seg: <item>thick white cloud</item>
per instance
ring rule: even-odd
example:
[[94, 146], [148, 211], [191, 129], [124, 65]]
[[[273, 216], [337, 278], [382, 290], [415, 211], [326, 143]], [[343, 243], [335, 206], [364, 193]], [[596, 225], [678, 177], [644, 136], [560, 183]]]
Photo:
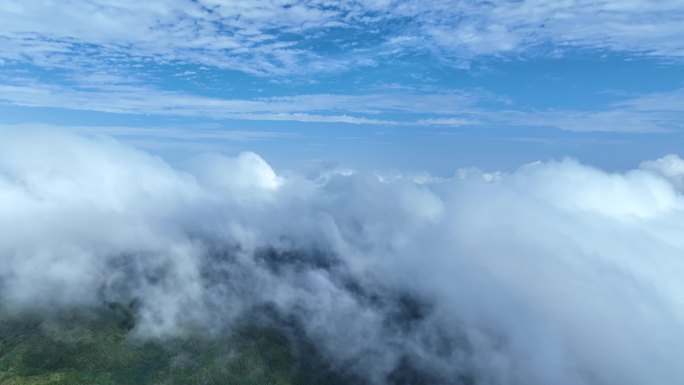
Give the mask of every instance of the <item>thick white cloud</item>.
[[641, 164], [640, 168], [655, 171], [668, 178], [676, 189], [681, 192], [684, 191], [684, 161], [676, 155], [667, 155], [666, 157], [651, 161], [646, 161]]
[[417, 369], [431, 374], [433, 383], [457, 383], [467, 377], [483, 384], [680, 384], [684, 379], [680, 359], [684, 354], [684, 237], [684, 200], [681, 194], [681, 159], [671, 155], [625, 173], [609, 173], [570, 160], [526, 165], [511, 173], [481, 173], [474, 169], [460, 171], [452, 181], [421, 178], [351, 173], [332, 173], [314, 181], [295, 175], [278, 175], [262, 158], [250, 152], [233, 159], [214, 154], [191, 160], [184, 168], [173, 168], [162, 160], [108, 139], [30, 130], [2, 132], [0, 143], [0, 283], [2, 301], [19, 306], [86, 304], [140, 299], [135, 333], [162, 335], [195, 325], [219, 329], [265, 304], [300, 321], [307, 336], [340, 367], [355, 371], [380, 384], [399, 362], [409, 362]]

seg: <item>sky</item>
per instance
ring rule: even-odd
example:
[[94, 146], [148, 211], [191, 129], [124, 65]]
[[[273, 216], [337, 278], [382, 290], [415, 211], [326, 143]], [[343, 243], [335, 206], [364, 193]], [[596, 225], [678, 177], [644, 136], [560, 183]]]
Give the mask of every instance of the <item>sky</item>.
[[[430, 180], [424, 176], [332, 171], [319, 177], [275, 172], [264, 159], [248, 151], [237, 156], [203, 155], [179, 168], [122, 141], [60, 132], [16, 131], [0, 144], [0, 304], [15, 313], [41, 314], [116, 305], [129, 309], [135, 322], [128, 342], [232, 332], [242, 325], [266, 325], [269, 330], [282, 330], [292, 340], [293, 356], [306, 360], [316, 351], [328, 365], [355, 379], [348, 384], [521, 385], [681, 385], [684, 381], [684, 258], [684, 159], [673, 155], [646, 162], [624, 173], [609, 172], [572, 160], [528, 164], [509, 173], [491, 173], [462, 168], [453, 179]], [[219, 365], [231, 358], [220, 356]]]
[[254, 150], [277, 169], [302, 169], [339, 164], [355, 168], [416, 170], [449, 177], [460, 167], [476, 166], [486, 170], [510, 170], [525, 163], [570, 157], [609, 170], [629, 170], [644, 160], [682, 152], [684, 135], [684, 0], [574, 0], [552, 1], [285, 0], [51, 1], [0, 0], [0, 134], [25, 128], [62, 129], [90, 136], [108, 135], [157, 155], [173, 163], [206, 151], [231, 155]]
[[192, 327], [218, 331], [261, 317], [296, 321], [304, 334], [332, 364], [373, 384], [393, 384], [392, 374], [408, 364], [436, 379], [425, 383], [633, 385], [684, 383], [684, 239], [684, 0], [565, 0], [547, 1], [343, 0], [0, 1], [0, 296], [0, 303], [13, 307], [97, 306], [106, 303], [136, 303], [134, 337], [151, 338], [178, 335]]

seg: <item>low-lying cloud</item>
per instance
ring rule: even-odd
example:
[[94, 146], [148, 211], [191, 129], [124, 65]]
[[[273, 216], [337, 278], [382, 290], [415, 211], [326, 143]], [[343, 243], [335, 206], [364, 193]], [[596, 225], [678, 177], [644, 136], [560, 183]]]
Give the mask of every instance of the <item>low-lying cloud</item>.
[[475, 169], [461, 170], [450, 180], [422, 178], [418, 184], [408, 177], [329, 171], [316, 175], [278, 174], [254, 152], [233, 158], [215, 154], [196, 158], [179, 167], [116, 141], [48, 131], [3, 132], [0, 147], [0, 301], [18, 307], [90, 305], [137, 300], [134, 334], [144, 338], [169, 336], [187, 327], [199, 327], [218, 332], [263, 307], [296, 321], [305, 334], [334, 365], [372, 383], [392, 383], [402, 373], [414, 382], [456, 384], [683, 384], [681, 359], [684, 355], [684, 202], [682, 195], [684, 160], [672, 155], [643, 163], [640, 168], [622, 173], [610, 173], [569, 160], [524, 165], [512, 173], [483, 173]]

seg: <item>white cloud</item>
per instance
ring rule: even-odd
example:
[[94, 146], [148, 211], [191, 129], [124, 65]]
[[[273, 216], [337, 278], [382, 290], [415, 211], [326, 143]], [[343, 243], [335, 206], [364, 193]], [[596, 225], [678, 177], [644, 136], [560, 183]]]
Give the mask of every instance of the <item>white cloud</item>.
[[582, 132], [613, 132], [636, 133], [666, 133], [683, 129], [682, 118], [684, 111], [669, 111], [665, 112], [653, 111], [646, 112], [625, 108], [604, 107], [598, 110], [558, 110], [524, 111], [506, 110], [490, 113], [491, 120], [509, 125], [551, 127], [567, 131]]
[[684, 354], [684, 259], [684, 201], [680, 181], [683, 161], [674, 155], [643, 164], [640, 169], [612, 174], [570, 160], [530, 164], [512, 172], [484, 174], [474, 169], [458, 172], [459, 178], [429, 182], [429, 176], [408, 174], [380, 178], [360, 172], [332, 172], [314, 182], [301, 176], [279, 174], [256, 154], [247, 153], [233, 159], [215, 155], [197, 159], [184, 169], [174, 169], [162, 160], [105, 138], [92, 139], [43, 130], [0, 132], [0, 259], [1, 299], [16, 304], [96, 303], [100, 295], [110, 300], [141, 299], [136, 332], [162, 334], [195, 324], [215, 329], [267, 303], [302, 323], [304, 333], [340, 367], [367, 377], [373, 383], [383, 383], [395, 366], [410, 363], [416, 370], [433, 375], [431, 383], [451, 383], [458, 377], [488, 384], [680, 384], [684, 379], [680, 359]]
[[392, 113], [411, 114], [451, 114], [463, 112], [476, 101], [478, 96], [454, 92], [438, 94], [400, 93], [386, 93], [359, 95], [339, 94], [318, 94], [247, 99], [226, 99], [206, 97], [179, 92], [169, 92], [134, 84], [92, 85], [88, 83], [73, 87], [51, 84], [36, 83], [26, 79], [14, 79], [6, 84], [0, 83], [0, 100], [19, 106], [32, 107], [47, 107], [129, 114], [149, 114], [173, 116], [198, 116], [220, 119], [288, 121], [384, 125], [405, 125], [409, 124], [436, 125], [452, 124], [456, 120], [422, 120], [414, 122], [383, 118], [384, 114]]
[[426, 89], [360, 91], [363, 95], [339, 94], [316, 94], [249, 99], [208, 97], [183, 92], [161, 90], [153, 85], [155, 73], [144, 67], [152, 62], [163, 65], [193, 64], [192, 69], [173, 68], [175, 74], [187, 74], [211, 67], [277, 77], [278, 82], [318, 72], [338, 72], [361, 66], [373, 66], [384, 61], [395, 61], [419, 51], [458, 65], [482, 55], [559, 55], [567, 47], [618, 51], [667, 57], [676, 61], [683, 56], [682, 1], [510, 1], [493, 2], [444, 0], [425, 2], [411, 0], [330, 2], [322, 0], [274, 1], [201, 1], [179, 0], [151, 2], [89, 0], [74, 2], [0, 0], [0, 59], [5, 63], [31, 63], [39, 67], [64, 67], [39, 81], [17, 71], [0, 79], [0, 100], [12, 105], [35, 107], [49, 107], [118, 113], [246, 120], [357, 124], [393, 126], [546, 126], [568, 131], [669, 132], [682, 129], [682, 90], [648, 94], [588, 110], [519, 110], [495, 107], [477, 108], [481, 101], [501, 103], [480, 91], [443, 92]]
[[178, 140], [187, 143], [191, 141], [247, 141], [292, 138], [300, 137], [300, 135], [291, 132], [263, 131], [253, 130], [245, 131], [228, 129], [224, 127], [208, 128], [197, 127], [192, 129], [182, 128], [145, 127], [113, 126], [64, 126], [48, 124], [26, 123], [22, 124], [0, 124], [0, 132], [17, 132], [25, 129], [30, 130], [40, 129], [46, 131], [62, 131], [66, 130], [86, 136], [93, 136], [102, 135], [121, 138], [159, 139]]
[[626, 99], [622, 101], [595, 107], [589, 110], [556, 109], [536, 110], [532, 111], [504, 109], [489, 112], [470, 110], [474, 119], [509, 125], [552, 127], [567, 131], [584, 132], [593, 132], [597, 131], [610, 132], [643, 133], [663, 133], [679, 131], [683, 128], [684, 106], [679, 100], [684, 100], [684, 89], [679, 88], [666, 92], [648, 93]]
[[684, 161], [675, 155], [668, 155], [656, 160], [643, 162], [640, 166], [641, 169], [652, 170], [659, 173], [665, 177], [680, 191], [684, 191]]
[[[684, 106], [677, 102], [682, 99], [683, 89], [647, 94], [588, 110], [529, 110], [491, 107], [487, 109], [480, 107], [479, 103], [494, 99], [491, 95], [469, 91], [434, 92], [394, 91], [358, 95], [344, 94], [307, 94], [246, 99], [225, 99], [156, 89], [113, 77], [96, 76], [94, 80], [82, 79], [74, 86], [41, 83], [31, 79], [17, 78], [0, 83], [0, 100], [17, 106], [58, 108], [115, 113], [191, 117], [206, 117], [214, 119], [360, 124], [368, 125], [454, 127], [480, 125], [535, 126], [550, 127], [568, 131], [585, 132], [599, 131], [637, 133], [660, 133], [681, 130]], [[113, 83], [104, 83], [105, 78]]]
[[[491, 2], [445, 0], [421, 2], [415, 0], [330, 2], [323, 0], [271, 1], [232, 1], [228, 2], [180, 0], [147, 2], [94, 0], [69, 2], [3, 0], [0, 4], [0, 59], [30, 61], [38, 65], [76, 67], [105, 61], [153, 59], [163, 62], [180, 61], [258, 74], [289, 75], [296, 73], [329, 72], [396, 58], [399, 52], [428, 51], [446, 60], [467, 61], [475, 56], [525, 52], [542, 53], [550, 45], [558, 49], [569, 47], [611, 50], [681, 58], [684, 54], [683, 1], [610, 0], [601, 2], [582, 0], [555, 2], [536, 0]], [[325, 54], [307, 46], [308, 39], [322, 37], [336, 54]], [[366, 35], [365, 39], [325, 38], [331, 27], [346, 29], [351, 36]], [[349, 48], [365, 41], [374, 41], [372, 49]]]

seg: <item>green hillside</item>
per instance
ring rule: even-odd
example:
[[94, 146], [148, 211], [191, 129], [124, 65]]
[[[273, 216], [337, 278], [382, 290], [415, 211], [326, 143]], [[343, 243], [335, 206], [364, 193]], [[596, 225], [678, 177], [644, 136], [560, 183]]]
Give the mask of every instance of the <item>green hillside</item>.
[[333, 373], [322, 366], [314, 369], [315, 361], [297, 359], [291, 342], [283, 333], [271, 328], [246, 326], [234, 333], [217, 337], [196, 331], [163, 340], [142, 340], [131, 337], [132, 320], [116, 308], [95, 310], [71, 309], [48, 315], [38, 315], [34, 313], [11, 314], [0, 311], [0, 385], [149, 384], [233, 384], [276, 385], [326, 383], [340, 383]]

